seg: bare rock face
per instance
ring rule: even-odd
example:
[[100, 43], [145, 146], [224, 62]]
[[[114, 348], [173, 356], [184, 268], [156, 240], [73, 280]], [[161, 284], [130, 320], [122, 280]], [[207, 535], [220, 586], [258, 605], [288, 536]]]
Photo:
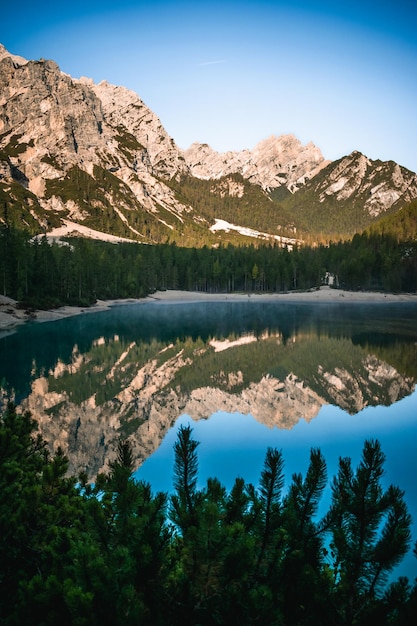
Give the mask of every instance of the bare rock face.
[[214, 150], [207, 144], [201, 144], [197, 142], [191, 145], [184, 153], [185, 161], [190, 169], [190, 173], [197, 178], [206, 179], [217, 179], [230, 174], [239, 172], [243, 170], [244, 164], [250, 162], [251, 155], [249, 150], [238, 152], [229, 151], [224, 153], [219, 153]]
[[61, 169], [66, 169], [70, 163], [78, 162], [81, 157], [90, 160], [89, 153], [96, 146], [104, 143], [102, 137], [103, 115], [99, 99], [83, 85], [74, 83], [71, 78], [60, 72], [58, 67], [53, 61], [35, 62], [31, 61], [18, 66], [12, 58], [5, 56], [0, 63], [0, 82], [2, 86], [0, 133], [5, 137], [12, 133], [15, 140], [15, 154], [11, 155], [19, 164], [29, 180], [46, 172], [48, 164], [42, 165], [42, 157], [54, 155]]
[[221, 407], [224, 412], [234, 413], [251, 414], [258, 422], [270, 428], [291, 429], [302, 419], [309, 421], [316, 417], [320, 409], [326, 402], [316, 393], [291, 373], [283, 382], [271, 376], [266, 376], [256, 383], [252, 383], [239, 394], [233, 394], [217, 388], [199, 388], [192, 391], [184, 406], [183, 412], [190, 416], [195, 420], [207, 418]]
[[59, 446], [70, 459], [69, 470], [73, 475], [85, 470], [92, 478], [100, 471], [105, 471], [114, 456], [123, 426], [129, 425], [129, 415], [134, 414], [134, 428], [130, 436], [137, 468], [158, 448], [167, 432], [172, 427], [179, 415], [186, 413], [195, 421], [208, 418], [221, 406], [224, 411], [232, 413], [252, 414], [256, 420], [271, 428], [292, 429], [302, 417], [308, 421], [315, 417], [325, 401], [317, 394], [292, 375], [282, 382], [272, 377], [266, 377], [257, 383], [252, 383], [245, 390], [238, 394], [229, 393], [214, 387], [200, 387], [185, 395], [178, 390], [160, 387], [159, 372], [155, 372], [156, 377], [141, 383], [135, 382], [134, 387], [140, 386], [140, 393], [135, 396], [123, 392], [123, 401], [112, 400], [96, 406], [94, 396], [76, 405], [66, 393], [57, 393], [50, 391], [47, 378], [34, 380], [31, 393], [21, 406], [30, 411], [37, 421], [43, 437], [50, 442], [54, 452]]
[[[3, 179], [20, 177], [20, 182], [36, 195], [44, 209], [83, 222], [83, 213], [77, 200], [62, 201], [59, 195], [46, 193], [48, 181], [64, 179], [72, 167], [94, 178], [96, 174], [95, 166], [124, 182], [126, 201], [122, 207], [126, 210], [148, 210], [157, 215], [161, 206], [181, 220], [181, 214], [190, 209], [176, 200], [172, 191], [161, 181], [161, 177], [169, 179], [186, 169], [181, 152], [163, 128], [159, 119], [132, 91], [103, 82], [96, 86], [90, 79], [75, 80], [63, 73], [54, 61], [29, 61], [8, 53], [3, 46], [0, 51], [0, 175]], [[115, 199], [110, 184], [103, 191], [103, 195], [114, 207], [120, 205], [120, 200]]]
[[3, 58], [7, 57], [11, 58], [14, 64], [17, 65], [23, 65], [27, 63], [28, 61], [23, 57], [9, 53], [5, 47], [0, 43], [0, 62]]
[[113, 128], [124, 127], [135, 138], [138, 143], [146, 148], [151, 172], [164, 177], [171, 178], [188, 170], [181, 152], [173, 140], [167, 133], [158, 117], [152, 112], [134, 92], [122, 87], [111, 85], [107, 81], [103, 81], [96, 85], [91, 80], [82, 78], [79, 83], [88, 85], [100, 100], [106, 120]]
[[320, 202], [332, 201], [340, 203], [351, 200], [363, 204], [364, 210], [373, 218], [377, 217], [396, 204], [405, 204], [413, 200], [417, 195], [417, 178], [416, 174], [391, 161], [386, 162], [372, 161], [357, 150], [336, 163], [329, 169], [325, 180], [318, 185], [317, 190]]
[[380, 402], [389, 405], [408, 395], [413, 387], [413, 381], [406, 377], [400, 376], [394, 367], [372, 355], [368, 355], [363, 359], [364, 375], [350, 372], [345, 368], [335, 367], [333, 371], [325, 372], [319, 365], [318, 372], [322, 382], [322, 387], [332, 402], [351, 414], [355, 414], [369, 405]]
[[[186, 168], [180, 151], [166, 132], [157, 116], [144, 104], [136, 94], [122, 87], [116, 87], [104, 81], [97, 85], [87, 78], [73, 79], [61, 71], [54, 61], [27, 61], [8, 53], [2, 46], [0, 52], [0, 83], [2, 87], [0, 105], [0, 131], [5, 146], [8, 134], [13, 133], [16, 145], [14, 159], [19, 155], [25, 167], [25, 174], [31, 179], [35, 164], [45, 156], [53, 157], [65, 171], [71, 163], [94, 163], [111, 167], [114, 171], [128, 164], [135, 170], [135, 164], [129, 162], [127, 155], [139, 156], [139, 170], [171, 177]], [[52, 173], [38, 165], [44, 174]]]
[[287, 187], [290, 191], [294, 191], [329, 163], [325, 161], [320, 150], [311, 142], [304, 146], [294, 135], [283, 135], [278, 137], [272, 136], [258, 143], [253, 150], [245, 150], [238, 152], [217, 153], [206, 144], [193, 143], [183, 154], [193, 176], [206, 179], [219, 178], [237, 172], [254, 184], [260, 185], [263, 189], [268, 190], [283, 186]]

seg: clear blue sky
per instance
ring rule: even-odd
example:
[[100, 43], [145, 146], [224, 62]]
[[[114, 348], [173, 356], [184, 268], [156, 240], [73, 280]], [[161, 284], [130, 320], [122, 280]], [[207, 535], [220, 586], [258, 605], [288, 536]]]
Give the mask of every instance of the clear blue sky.
[[194, 141], [205, 142], [220, 151], [248, 148], [272, 134], [294, 133], [303, 143], [312, 141], [320, 147], [325, 157], [334, 160], [357, 149], [373, 159], [393, 160], [417, 172], [417, 3], [413, 0], [287, 1], [275, 0], [204, 2], [183, 0], [121, 1], [73, 0], [67, 3], [1, 0], [0, 41], [11, 52], [30, 59], [49, 58], [55, 60], [63, 70], [74, 77], [87, 76], [98, 82], [103, 79], [133, 89], [159, 117], [168, 132], [181, 148], [186, 148]]

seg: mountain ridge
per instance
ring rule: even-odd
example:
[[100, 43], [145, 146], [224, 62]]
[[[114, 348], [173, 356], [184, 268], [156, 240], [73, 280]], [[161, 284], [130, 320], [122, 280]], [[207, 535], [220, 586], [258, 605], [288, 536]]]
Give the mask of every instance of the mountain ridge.
[[320, 150], [311, 142], [303, 146], [299, 140], [292, 134], [288, 134], [277, 137], [273, 135], [258, 142], [252, 150], [230, 151], [223, 153], [219, 153], [213, 150], [206, 144], [193, 143], [184, 153], [185, 160], [190, 169], [190, 173], [197, 178], [210, 179], [217, 179], [230, 174], [239, 173], [250, 182], [260, 186], [267, 191], [283, 186], [294, 192], [330, 162], [325, 160]]
[[[97, 84], [85, 77], [75, 79], [61, 71], [53, 60], [30, 61], [9, 53], [0, 43], [0, 208], [0, 223], [14, 225], [34, 233], [47, 233], [66, 224], [81, 225], [85, 232], [100, 232], [136, 241], [154, 243], [172, 241], [184, 245], [247, 243], [252, 228], [251, 239], [271, 240], [286, 245], [299, 233], [336, 232], [347, 235], [368, 226], [382, 215], [392, 212], [417, 197], [417, 175], [393, 162], [372, 161], [357, 151], [334, 162], [326, 161], [321, 152], [312, 142], [304, 145], [293, 135], [271, 136], [262, 140], [251, 150], [217, 153], [206, 144], [193, 144], [184, 152], [167, 133], [160, 120], [132, 90], [102, 81]], [[232, 224], [235, 229], [223, 230], [213, 228], [219, 220]]]

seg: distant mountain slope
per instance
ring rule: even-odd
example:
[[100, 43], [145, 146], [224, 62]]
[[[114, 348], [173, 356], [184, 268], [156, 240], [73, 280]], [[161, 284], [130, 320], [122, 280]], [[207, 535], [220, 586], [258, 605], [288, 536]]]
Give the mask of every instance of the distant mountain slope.
[[300, 229], [311, 232], [321, 232], [327, 234], [352, 234], [367, 227], [371, 223], [381, 216], [398, 210], [407, 203], [417, 197], [417, 175], [393, 162], [372, 161], [358, 151], [351, 154], [328, 165], [294, 194], [283, 199], [282, 203]]
[[377, 234], [389, 234], [395, 237], [400, 241], [417, 241], [417, 200], [415, 200], [404, 206], [398, 211], [382, 218], [373, 224], [368, 229], [369, 232]]
[[[396, 211], [417, 196], [417, 176], [393, 162], [371, 161], [357, 151], [333, 163], [325, 161], [319, 149], [311, 142], [304, 146], [293, 135], [273, 136], [258, 143], [253, 150], [218, 154], [206, 145], [194, 144], [185, 152], [180, 150], [157, 117], [133, 91], [104, 82], [96, 84], [88, 78], [74, 79], [62, 72], [54, 61], [29, 61], [10, 53], [0, 44], [0, 224], [11, 224], [35, 233], [77, 230], [99, 236], [103, 233], [138, 241], [154, 243], [172, 241], [184, 246], [252, 243], [257, 231], [261, 240], [288, 243], [282, 236], [303, 238], [308, 232], [313, 238], [319, 234], [351, 234], [366, 227], [381, 215]], [[234, 227], [222, 230], [216, 227], [220, 221]]]
[[253, 150], [244, 150], [236, 152], [217, 153], [206, 144], [193, 143], [184, 153], [185, 160], [190, 169], [191, 175], [204, 179], [217, 179], [230, 174], [239, 173], [250, 182], [268, 190], [284, 186], [293, 192], [303, 185], [330, 162], [325, 160], [320, 150], [311, 142], [305, 146], [293, 135], [283, 135], [279, 137], [272, 136], [258, 143]]

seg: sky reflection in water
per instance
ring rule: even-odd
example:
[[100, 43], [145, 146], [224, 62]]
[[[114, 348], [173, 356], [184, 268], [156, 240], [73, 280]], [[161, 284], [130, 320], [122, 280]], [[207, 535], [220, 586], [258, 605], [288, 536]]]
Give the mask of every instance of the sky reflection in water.
[[[208, 477], [217, 477], [229, 491], [236, 477], [240, 476], [248, 483], [258, 485], [266, 450], [270, 447], [279, 448], [284, 454], [285, 490], [289, 485], [293, 473], [305, 473], [308, 467], [310, 448], [319, 447], [326, 459], [329, 485], [337, 470], [339, 457], [351, 457], [353, 469], [360, 463], [363, 443], [366, 439], [378, 439], [386, 456], [385, 473], [382, 479], [383, 486], [396, 485], [405, 491], [407, 504], [413, 519], [413, 545], [417, 538], [417, 456], [416, 452], [417, 434], [417, 391], [390, 407], [381, 406], [365, 408], [356, 415], [350, 415], [339, 408], [331, 405], [324, 405], [318, 416], [309, 423], [301, 419], [291, 430], [271, 429], [257, 422], [251, 415], [229, 414], [219, 411], [206, 420], [194, 421], [187, 415], [181, 416], [167, 435], [159, 448], [136, 473], [137, 479], [151, 482], [154, 491], [173, 491], [173, 447], [180, 425], [190, 425], [193, 429], [193, 438], [198, 441], [199, 477], [198, 488], [204, 487]], [[401, 564], [395, 571], [395, 575], [406, 575], [413, 581], [417, 574], [417, 561], [410, 551]], [[330, 485], [323, 495], [318, 515], [324, 514], [330, 502]]]

